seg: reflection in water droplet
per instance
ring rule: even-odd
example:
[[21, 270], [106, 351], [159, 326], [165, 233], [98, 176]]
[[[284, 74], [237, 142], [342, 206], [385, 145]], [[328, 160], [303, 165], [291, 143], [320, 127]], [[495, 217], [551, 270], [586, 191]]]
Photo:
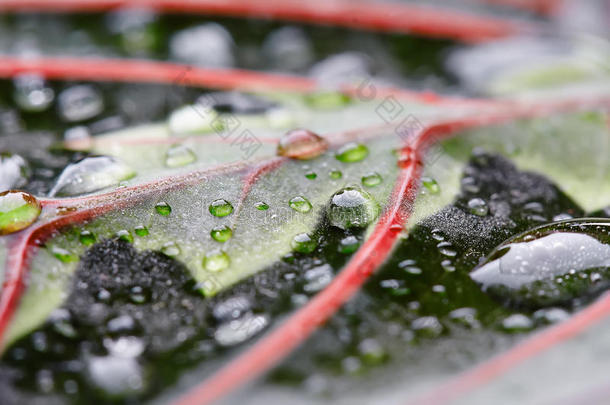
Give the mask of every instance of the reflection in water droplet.
[[482, 217], [487, 215], [489, 211], [487, 204], [483, 199], [479, 198], [474, 198], [469, 200], [467, 204], [468, 206], [469, 212], [474, 215], [480, 216]]
[[367, 187], [374, 187], [382, 183], [382, 178], [380, 174], [378, 173], [371, 173], [364, 176], [363, 176], [361, 180], [363, 185]]
[[295, 236], [294, 237], [291, 243], [291, 246], [294, 251], [301, 253], [310, 253], [314, 251], [317, 246], [317, 241], [308, 234], [306, 233], [302, 233]]
[[157, 213], [163, 216], [168, 216], [172, 211], [171, 207], [168, 203], [164, 202], [160, 202], [155, 205], [155, 209]]
[[41, 211], [41, 206], [35, 197], [28, 193], [19, 191], [5, 191], [0, 193], [0, 235], [10, 234], [26, 228], [34, 222], [38, 217]]
[[232, 236], [232, 230], [230, 227], [226, 226], [220, 226], [222, 227], [217, 227], [211, 230], [211, 237], [215, 240], [219, 242], [225, 242], [231, 238]]
[[210, 204], [209, 208], [209, 212], [213, 215], [217, 217], [223, 217], [227, 216], [233, 212], [233, 206], [227, 201], [223, 199], [217, 199]]
[[230, 263], [230, 259], [227, 253], [223, 251], [212, 251], [205, 255], [203, 262], [203, 267], [207, 270], [213, 272], [218, 272], [223, 270], [229, 267]]
[[516, 236], [499, 245], [469, 276], [485, 290], [510, 305], [540, 307], [567, 303], [574, 299], [595, 295], [609, 286], [610, 264], [610, 220], [585, 218], [558, 222], [538, 227]]
[[61, 196], [74, 196], [93, 192], [108, 187], [117, 185], [122, 181], [126, 180], [135, 176], [135, 172], [128, 166], [119, 160], [113, 157], [103, 156], [88, 157], [76, 163], [68, 165], [63, 171], [49, 193], [50, 197]]
[[296, 129], [288, 132], [280, 138], [277, 150], [277, 155], [296, 159], [305, 160], [312, 159], [320, 155], [326, 151], [328, 147], [328, 144], [326, 140], [320, 136], [308, 130], [302, 129]]
[[173, 145], [167, 150], [165, 158], [165, 166], [172, 168], [185, 166], [194, 162], [198, 159], [195, 154], [189, 147], [182, 145]]
[[328, 208], [327, 213], [331, 225], [344, 229], [365, 227], [371, 223], [379, 216], [380, 210], [379, 205], [369, 193], [357, 187], [346, 187], [333, 195]]
[[336, 159], [342, 162], [350, 163], [357, 162], [361, 161], [368, 156], [369, 152], [368, 148], [365, 145], [356, 143], [348, 143], [340, 148], [335, 155]]
[[289, 206], [294, 210], [301, 213], [305, 213], [309, 212], [312, 208], [312, 206], [310, 202], [306, 198], [301, 196], [299, 196], [292, 198], [289, 202]]

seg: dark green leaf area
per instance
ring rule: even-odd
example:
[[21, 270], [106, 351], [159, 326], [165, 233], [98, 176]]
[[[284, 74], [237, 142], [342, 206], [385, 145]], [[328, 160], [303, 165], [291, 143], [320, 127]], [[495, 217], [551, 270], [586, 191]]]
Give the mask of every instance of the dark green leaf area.
[[[513, 333], [530, 330], [536, 326], [554, 321], [548, 313], [529, 309], [516, 310], [508, 309], [500, 302], [482, 291], [469, 277], [469, 273], [491, 250], [509, 237], [545, 222], [560, 214], [568, 214], [575, 217], [583, 215], [583, 211], [556, 186], [540, 175], [519, 170], [506, 158], [476, 150], [464, 171], [461, 189], [454, 202], [417, 224], [399, 244], [392, 257], [367, 283], [362, 291], [333, 317], [321, 330], [273, 373], [270, 381], [308, 384], [305, 380], [312, 375], [325, 375], [329, 383], [315, 390], [330, 395], [339, 395], [355, 388], [352, 384], [360, 384], [359, 379], [341, 379], [343, 375], [366, 375], [369, 379], [378, 364], [399, 363], [401, 380], [422, 377], [422, 367], [444, 370], [461, 369], [507, 345], [514, 339]], [[488, 205], [488, 213], [483, 216], [472, 213], [468, 203], [472, 198], [480, 198]], [[377, 373], [384, 373], [387, 368], [379, 367]]]
[[156, 252], [137, 252], [130, 243], [114, 239], [101, 241], [87, 250], [77, 269], [69, 297], [39, 329], [17, 341], [6, 353], [0, 363], [0, 385], [0, 396], [7, 405], [47, 401], [55, 396], [58, 404], [125, 403], [141, 403], [154, 398], [173, 385], [182, 374], [196, 367], [203, 367], [205, 373], [211, 373], [216, 368], [207, 365], [227, 361], [239, 346], [262, 334], [278, 317], [300, 307], [328, 284], [350, 256], [340, 252], [340, 241], [351, 236], [361, 241], [362, 231], [343, 231], [330, 225], [323, 218], [312, 236], [319, 243], [312, 253], [293, 253], [269, 268], [211, 298], [204, 297], [184, 266], [176, 260]]

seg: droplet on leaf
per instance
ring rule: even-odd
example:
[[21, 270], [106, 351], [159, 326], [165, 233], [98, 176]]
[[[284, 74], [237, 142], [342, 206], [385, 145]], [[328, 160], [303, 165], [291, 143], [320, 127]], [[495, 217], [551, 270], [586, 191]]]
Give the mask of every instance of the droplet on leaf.
[[133, 237], [129, 231], [125, 229], [123, 229], [118, 231], [117, 230], [116, 237], [120, 240], [130, 243], [133, 243]]
[[289, 202], [289, 206], [296, 211], [301, 213], [305, 213], [309, 212], [312, 208], [311, 204], [306, 198], [301, 196], [299, 196], [292, 198]]
[[21, 156], [8, 153], [0, 153], [0, 191], [8, 190], [25, 186], [31, 171], [29, 165]]
[[195, 154], [189, 147], [182, 145], [173, 145], [167, 150], [165, 160], [165, 166], [172, 168], [185, 166], [194, 162], [198, 159]]
[[326, 140], [320, 136], [306, 129], [296, 129], [288, 132], [280, 138], [277, 150], [277, 155], [296, 159], [305, 160], [312, 159], [320, 155], [326, 151], [328, 147], [328, 144]]
[[78, 256], [65, 249], [58, 246], [53, 246], [51, 250], [52, 255], [55, 257], [59, 260], [65, 263], [73, 262], [78, 260]]
[[226, 226], [221, 226], [223, 227], [217, 227], [211, 230], [211, 237], [215, 240], [219, 242], [225, 242], [231, 238], [232, 236], [232, 230], [230, 227]]
[[49, 108], [54, 99], [54, 90], [47, 86], [43, 77], [36, 74], [27, 73], [16, 76], [14, 80], [15, 89], [14, 98], [16, 103], [22, 111], [33, 112], [40, 112]]
[[368, 148], [364, 144], [354, 143], [353, 142], [345, 145], [340, 148], [335, 155], [336, 159], [342, 162], [348, 163], [352, 163], [361, 161], [368, 156], [369, 152]]
[[332, 195], [330, 203], [327, 213], [331, 225], [344, 229], [365, 227], [371, 223], [379, 216], [380, 210], [379, 205], [369, 193], [357, 187], [347, 187]]
[[343, 253], [344, 254], [349, 254], [353, 253], [358, 249], [360, 245], [360, 242], [355, 236], [351, 235], [342, 239], [339, 244], [339, 252]]
[[217, 199], [210, 204], [209, 208], [209, 212], [213, 215], [217, 217], [224, 217], [230, 215], [233, 211], [233, 206], [227, 201], [223, 199]]
[[5, 191], [0, 193], [0, 235], [10, 234], [26, 228], [34, 222], [38, 217], [41, 211], [41, 206], [34, 196], [28, 193], [20, 191]]
[[155, 205], [155, 209], [157, 213], [163, 216], [168, 216], [172, 211], [171, 207], [168, 203], [164, 202], [160, 202]]
[[134, 229], [134, 233], [135, 232], [137, 236], [142, 237], [146, 236], [150, 233], [149, 232], [146, 226], [142, 225], [138, 226], [137, 225]]
[[375, 172], [376, 173], [371, 173], [364, 176], [363, 176], [361, 180], [363, 185], [367, 187], [374, 187], [382, 183], [382, 178], [380, 174]]
[[306, 178], [312, 180], [316, 179], [317, 178], [317, 174], [314, 172], [307, 172], [305, 175]]
[[467, 204], [468, 204], [468, 208], [470, 213], [482, 217], [487, 215], [489, 211], [487, 204], [483, 199], [479, 198], [474, 198], [470, 200], [469, 200]]
[[343, 175], [341, 171], [339, 170], [333, 170], [329, 172], [329, 177], [334, 180], [342, 178]]
[[291, 242], [291, 246], [294, 251], [301, 253], [310, 253], [314, 251], [317, 246], [317, 241], [308, 234], [306, 233], [302, 233], [295, 236]]
[[181, 252], [180, 248], [175, 242], [171, 241], [164, 244], [161, 249], [161, 252], [165, 255], [169, 257], [173, 257], [178, 256]]
[[229, 267], [230, 263], [230, 258], [226, 252], [222, 251], [214, 251], [205, 255], [203, 262], [203, 267], [207, 270], [211, 272], [218, 272], [223, 270]]
[[441, 190], [440, 191], [440, 187], [438, 183], [435, 179], [428, 177], [422, 177], [422, 184], [424, 187], [424, 192], [431, 194], [439, 194]]
[[268, 209], [269, 207], [269, 205], [264, 202], [259, 202], [257, 203], [256, 203], [255, 207], [259, 210], [263, 211]]
[[80, 232], [79, 239], [82, 244], [86, 246], [90, 246], [94, 244], [96, 241], [96, 236], [92, 232], [87, 230], [84, 230]]
[[69, 122], [83, 121], [95, 117], [103, 111], [104, 103], [101, 94], [94, 87], [87, 85], [78, 85], [66, 89], [59, 94], [58, 101], [59, 112], [63, 119]]

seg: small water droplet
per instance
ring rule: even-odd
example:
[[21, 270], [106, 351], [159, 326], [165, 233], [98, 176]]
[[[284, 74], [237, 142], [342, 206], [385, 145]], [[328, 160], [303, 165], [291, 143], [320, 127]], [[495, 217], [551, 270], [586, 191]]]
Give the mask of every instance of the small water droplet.
[[161, 201], [163, 202], [160, 202], [155, 205], [155, 209], [158, 214], [164, 216], [169, 216], [172, 211], [171, 207], [168, 203]]
[[444, 241], [438, 243], [437, 246], [439, 253], [440, 253], [445, 256], [452, 257], [456, 256], [457, 252], [453, 249], [453, 245], [449, 242]]
[[233, 206], [227, 201], [223, 199], [217, 199], [211, 203], [209, 207], [209, 211], [213, 216], [220, 217], [224, 217], [230, 215], [233, 211]]
[[41, 206], [35, 197], [29, 193], [18, 191], [5, 191], [0, 193], [0, 235], [10, 234], [26, 228], [34, 222], [38, 217], [41, 211]]
[[53, 246], [51, 250], [52, 255], [55, 257], [59, 260], [65, 263], [68, 263], [73, 262], [78, 260], [78, 256], [65, 249], [58, 246]]
[[104, 105], [101, 94], [93, 87], [88, 85], [78, 85], [66, 89], [59, 94], [58, 101], [59, 112], [63, 119], [69, 122], [83, 121], [95, 117], [103, 111]]
[[332, 170], [329, 172], [329, 176], [330, 178], [335, 180], [340, 179], [342, 178], [343, 174], [340, 170]]
[[358, 346], [358, 350], [361, 358], [364, 363], [370, 365], [378, 365], [384, 362], [388, 357], [387, 353], [377, 340], [370, 338], [362, 341]]
[[467, 204], [468, 206], [469, 212], [474, 215], [480, 216], [482, 217], [487, 215], [489, 211], [487, 204], [483, 199], [479, 198], [474, 198], [469, 200]]
[[212, 229], [211, 233], [211, 237], [215, 240], [219, 242], [225, 242], [231, 238], [232, 236], [232, 230], [230, 227], [226, 226], [222, 226]]
[[203, 260], [203, 267], [207, 270], [211, 272], [219, 272], [229, 267], [230, 263], [230, 257], [226, 252], [222, 251], [213, 251], [206, 254]]
[[130, 232], [128, 230], [124, 229], [121, 230], [120, 230], [116, 233], [116, 237], [118, 237], [118, 239], [129, 243], [133, 243], [134, 239]]
[[363, 176], [361, 180], [363, 185], [367, 187], [374, 187], [382, 183], [382, 178], [380, 174], [375, 172], [376, 173], [371, 173], [364, 176]]
[[440, 321], [436, 317], [432, 316], [425, 316], [416, 319], [412, 322], [411, 327], [413, 331], [417, 333], [418, 336], [431, 338], [439, 336], [443, 331], [443, 326]]
[[269, 205], [264, 202], [259, 202], [255, 204], [255, 206], [257, 209], [262, 211], [267, 210], [269, 209]]
[[185, 166], [194, 162], [198, 159], [193, 151], [193, 150], [186, 146], [182, 145], [173, 145], [167, 150], [165, 158], [165, 166], [172, 168]]
[[520, 332], [529, 330], [533, 328], [534, 324], [532, 320], [527, 316], [523, 314], [514, 314], [509, 316], [502, 321], [502, 327], [505, 331], [510, 332]]
[[398, 263], [398, 267], [403, 270], [407, 273], [413, 275], [418, 275], [422, 274], [422, 272], [421, 268], [417, 267], [416, 262], [416, 261], [411, 259], [407, 259]]
[[214, 334], [214, 338], [219, 345], [224, 346], [232, 346], [244, 342], [262, 331], [269, 323], [269, 317], [266, 315], [257, 315], [250, 313], [248, 313], [241, 317], [221, 324], [216, 330]]
[[19, 155], [2, 152], [0, 155], [0, 191], [4, 191], [10, 189], [22, 187], [26, 185], [31, 173], [30, 165]]
[[309, 212], [312, 208], [312, 204], [306, 198], [301, 196], [299, 196], [292, 198], [289, 202], [289, 206], [294, 210], [301, 213], [305, 213]]
[[92, 232], [87, 230], [84, 230], [80, 232], [79, 239], [82, 244], [86, 246], [88, 246], [93, 245], [96, 241], [96, 236]]
[[446, 259], [441, 262], [441, 264], [442, 268], [446, 271], [449, 272], [453, 272], [457, 269], [455, 267], [449, 259]]
[[312, 238], [308, 233], [302, 233], [295, 236], [294, 237], [291, 243], [291, 246], [294, 251], [301, 253], [312, 253], [317, 246], [317, 242], [315, 238]]
[[306, 103], [311, 107], [317, 109], [325, 110], [330, 109], [335, 109], [343, 106], [351, 102], [351, 98], [346, 94], [340, 92], [334, 91], [322, 91], [305, 95], [304, 98]]
[[36, 74], [26, 73], [28, 74], [21, 74], [15, 77], [14, 82], [15, 89], [14, 98], [16, 103], [22, 111], [33, 112], [39, 112], [47, 110], [51, 105], [54, 99], [54, 90], [47, 86], [43, 77]]
[[277, 155], [296, 159], [305, 160], [312, 159], [320, 155], [326, 151], [328, 147], [328, 144], [326, 140], [320, 136], [308, 130], [302, 129], [296, 129], [288, 132], [280, 138], [277, 150]]
[[327, 213], [331, 225], [344, 229], [365, 227], [371, 223], [379, 216], [380, 210], [379, 205], [369, 193], [357, 187], [346, 187], [333, 195], [328, 208]]
[[173, 257], [178, 256], [181, 252], [180, 248], [179, 247], [175, 242], [171, 241], [164, 244], [161, 249], [161, 253], [169, 257]]
[[134, 229], [135, 234], [140, 237], [143, 237], [148, 235], [149, 233], [149, 231], [146, 226], [142, 225], [138, 226], [137, 225]]
[[368, 147], [363, 144], [355, 143], [352, 142], [345, 145], [340, 148], [335, 155], [336, 159], [342, 162], [348, 163], [352, 163], [361, 161], [367, 157], [369, 153]]
[[148, 297], [144, 290], [141, 286], [135, 286], [130, 289], [129, 297], [130, 301], [136, 304], [142, 304], [147, 302], [148, 301]]
[[433, 194], [439, 194], [441, 190], [439, 185], [436, 180], [430, 177], [422, 177], [422, 184], [424, 187], [423, 191], [426, 193]]
[[342, 239], [339, 244], [339, 249], [338, 247], [339, 252], [345, 254], [349, 254], [353, 253], [358, 249], [360, 245], [360, 241], [355, 236], [351, 235]]

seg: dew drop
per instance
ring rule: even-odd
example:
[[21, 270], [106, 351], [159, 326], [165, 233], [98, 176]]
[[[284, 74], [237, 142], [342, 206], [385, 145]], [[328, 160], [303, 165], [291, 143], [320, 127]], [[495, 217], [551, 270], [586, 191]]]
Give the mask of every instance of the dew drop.
[[342, 162], [349, 163], [357, 162], [361, 161], [367, 157], [369, 153], [368, 147], [362, 144], [352, 142], [345, 145], [340, 148], [335, 155], [336, 159]]
[[360, 246], [360, 242], [357, 237], [351, 235], [344, 238], [340, 241], [338, 249], [340, 253], [346, 254], [350, 254], [355, 252], [359, 247]]
[[328, 143], [325, 139], [311, 131], [304, 129], [295, 129], [284, 134], [280, 139], [277, 150], [277, 155], [302, 160], [312, 159], [320, 155], [326, 151], [328, 147]]
[[216, 330], [214, 334], [214, 338], [219, 345], [228, 347], [229, 346], [234, 346], [247, 340], [259, 333], [269, 324], [269, 317], [266, 315], [257, 315], [250, 313], [248, 313], [241, 317], [221, 324]]
[[294, 251], [301, 253], [312, 253], [317, 246], [317, 241], [308, 234], [306, 233], [301, 233], [296, 235], [291, 242], [291, 246]]
[[510, 332], [517, 332], [526, 331], [532, 329], [534, 325], [533, 321], [527, 316], [523, 314], [514, 314], [509, 316], [502, 321], [502, 327], [505, 331]]
[[487, 215], [489, 211], [487, 204], [483, 199], [479, 198], [474, 198], [469, 200], [467, 204], [468, 206], [469, 211], [471, 214], [483, 217]]
[[436, 180], [430, 177], [422, 177], [422, 184], [424, 187], [423, 191], [426, 193], [433, 194], [439, 194], [441, 190], [439, 185]]
[[15, 101], [21, 110], [29, 112], [39, 112], [47, 110], [52, 104], [55, 95], [53, 89], [47, 86], [43, 77], [36, 74], [31, 74], [27, 73], [16, 76], [14, 80], [15, 91], [14, 96]]
[[231, 238], [232, 236], [232, 230], [230, 227], [226, 226], [223, 226], [219, 227], [213, 228], [210, 234], [213, 239], [219, 242], [225, 242]]
[[269, 209], [269, 205], [264, 202], [259, 202], [255, 204], [255, 206], [257, 209], [262, 211], [267, 210]]
[[134, 239], [131, 233], [127, 230], [125, 229], [121, 229], [123, 230], [119, 230], [116, 234], [116, 237], [120, 240], [130, 243], [133, 243]]
[[367, 187], [374, 187], [382, 183], [382, 178], [380, 174], [375, 172], [376, 173], [371, 173], [364, 176], [363, 176], [361, 180], [363, 185]]
[[10, 234], [26, 228], [34, 222], [38, 217], [41, 211], [41, 206], [35, 197], [28, 193], [19, 191], [5, 191], [0, 194], [0, 235]]
[[229, 267], [230, 263], [230, 257], [226, 252], [222, 251], [212, 251], [205, 255], [203, 262], [203, 267], [207, 270], [211, 272], [219, 272]]
[[300, 213], [305, 213], [309, 212], [312, 208], [312, 204], [306, 198], [301, 196], [299, 196], [292, 198], [289, 202], [289, 206], [294, 210]]
[[486, 292], [511, 306], [544, 307], [570, 303], [575, 299], [591, 298], [608, 288], [610, 277], [610, 219], [582, 218], [552, 223], [535, 228], [507, 240], [497, 247], [470, 275]]
[[172, 211], [171, 207], [168, 203], [164, 202], [160, 202], [155, 205], [155, 209], [158, 214], [164, 216], [169, 216]]
[[161, 249], [161, 253], [169, 257], [173, 257], [178, 256], [181, 252], [180, 248], [179, 247], [175, 242], [171, 241], [164, 244]]
[[310, 180], [313, 180], [317, 178], [317, 174], [314, 172], [307, 172], [305, 175], [306, 178]]
[[369, 193], [357, 187], [347, 187], [334, 194], [331, 198], [327, 213], [331, 225], [344, 229], [365, 227], [371, 223], [379, 216], [380, 210], [379, 205]]
[[104, 107], [102, 96], [94, 87], [87, 85], [78, 85], [66, 89], [59, 94], [58, 101], [58, 105], [60, 114], [65, 121], [72, 122], [87, 120], [96, 116], [101, 113]]
[[185, 166], [194, 162], [198, 159], [195, 154], [189, 147], [182, 145], [173, 145], [167, 150], [165, 158], [165, 166], [172, 168]]
[[227, 201], [223, 199], [217, 199], [211, 203], [209, 207], [209, 211], [213, 216], [220, 217], [224, 217], [230, 215], [233, 211], [233, 206]]
[[343, 173], [339, 170], [333, 170], [329, 172], [329, 177], [334, 180], [341, 179], [343, 175]]
[[26, 185], [31, 172], [29, 165], [21, 156], [8, 153], [0, 153], [0, 191], [4, 191], [10, 189], [22, 187]]
[[86, 246], [90, 246], [94, 244], [96, 241], [96, 236], [91, 231], [86, 230], [82, 231], [81, 231], [79, 236], [79, 240], [82, 244]]
[[140, 237], [143, 237], [148, 235], [149, 233], [149, 231], [146, 226], [142, 225], [138, 226], [137, 225], [134, 229], [135, 234]]
[[88, 157], [76, 163], [70, 164], [64, 169], [49, 193], [50, 197], [61, 196], [74, 196], [93, 192], [108, 187], [117, 185], [122, 181], [129, 179], [135, 176], [135, 172], [128, 166], [114, 157], [102, 156]]
[[59, 260], [64, 263], [68, 263], [73, 262], [78, 260], [78, 256], [65, 249], [58, 246], [53, 246], [51, 249], [51, 254], [52, 252], [53, 256]]

